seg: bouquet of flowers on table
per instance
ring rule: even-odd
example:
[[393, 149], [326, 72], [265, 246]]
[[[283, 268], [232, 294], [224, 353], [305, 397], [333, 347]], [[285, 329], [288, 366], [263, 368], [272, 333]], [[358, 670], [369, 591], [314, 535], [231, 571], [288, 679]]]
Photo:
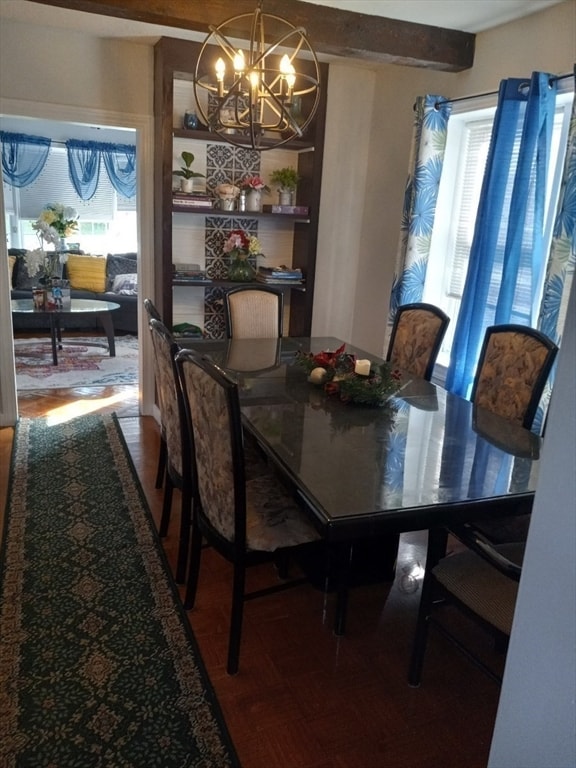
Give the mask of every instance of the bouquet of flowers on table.
[[32, 226], [42, 240], [52, 244], [56, 247], [60, 244], [62, 239], [71, 236], [78, 228], [78, 213], [74, 208], [58, 203], [52, 203], [46, 205]]
[[346, 352], [344, 343], [335, 352], [325, 351], [315, 354], [298, 352], [296, 362], [307, 370], [309, 382], [322, 387], [327, 395], [338, 395], [341, 402], [377, 406], [383, 406], [390, 396], [399, 390], [401, 385], [401, 372], [393, 368], [387, 363], [379, 363], [357, 359], [356, 355]]

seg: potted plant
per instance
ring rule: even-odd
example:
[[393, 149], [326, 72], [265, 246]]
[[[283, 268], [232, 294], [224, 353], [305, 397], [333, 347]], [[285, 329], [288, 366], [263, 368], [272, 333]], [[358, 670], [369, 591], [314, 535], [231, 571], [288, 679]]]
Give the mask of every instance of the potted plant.
[[179, 170], [173, 171], [173, 175], [176, 176], [181, 177], [181, 189], [183, 192], [190, 193], [193, 191], [193, 178], [205, 178], [204, 174], [191, 170], [195, 157], [191, 152], [183, 151], [181, 157], [184, 164]]
[[273, 171], [271, 175], [271, 182], [279, 187], [279, 201], [280, 205], [289, 205], [293, 204], [293, 196], [299, 180], [298, 172], [293, 167], [284, 167]]

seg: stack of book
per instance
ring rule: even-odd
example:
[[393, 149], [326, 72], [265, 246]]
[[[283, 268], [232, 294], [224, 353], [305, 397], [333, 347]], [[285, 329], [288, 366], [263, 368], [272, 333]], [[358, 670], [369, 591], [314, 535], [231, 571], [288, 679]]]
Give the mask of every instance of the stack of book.
[[174, 207], [196, 210], [201, 209], [212, 209], [214, 206], [214, 200], [208, 193], [198, 192], [190, 193], [188, 194], [173, 190], [172, 195], [172, 202]]
[[195, 264], [173, 264], [173, 279], [181, 281], [196, 281], [200, 280], [205, 281], [210, 281], [210, 278], [206, 277], [205, 271], [200, 269], [199, 265]]
[[303, 281], [302, 271], [298, 268], [290, 268], [283, 265], [272, 267], [259, 267], [256, 276], [257, 281], [268, 284], [301, 284]]

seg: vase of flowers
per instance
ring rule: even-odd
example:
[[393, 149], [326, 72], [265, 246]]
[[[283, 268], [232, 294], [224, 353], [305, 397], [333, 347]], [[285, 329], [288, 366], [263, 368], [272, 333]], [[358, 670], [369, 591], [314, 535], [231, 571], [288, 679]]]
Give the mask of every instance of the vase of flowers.
[[262, 193], [271, 191], [260, 176], [256, 175], [249, 175], [244, 178], [241, 183], [241, 188], [246, 191], [246, 210], [254, 212], [261, 211], [262, 207]]
[[233, 230], [225, 242], [223, 249], [230, 259], [228, 270], [228, 279], [235, 282], [252, 282], [255, 278], [256, 272], [254, 266], [250, 263], [249, 258], [255, 259], [257, 255], [261, 254], [261, 247], [258, 239], [242, 230]]
[[78, 213], [74, 208], [58, 203], [52, 203], [46, 205], [40, 214], [37, 220], [32, 225], [38, 236], [43, 247], [44, 242], [52, 244], [56, 252], [67, 251], [65, 238], [69, 237], [78, 230]]
[[279, 202], [280, 205], [293, 205], [295, 192], [299, 180], [299, 176], [297, 170], [291, 167], [284, 167], [279, 169], [274, 170], [271, 175], [271, 182], [278, 186]]

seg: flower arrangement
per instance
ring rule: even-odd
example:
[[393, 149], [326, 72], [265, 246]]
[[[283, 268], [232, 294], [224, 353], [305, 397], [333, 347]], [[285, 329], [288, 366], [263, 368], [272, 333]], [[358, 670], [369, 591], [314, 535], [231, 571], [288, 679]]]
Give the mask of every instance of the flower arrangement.
[[259, 175], [249, 175], [244, 177], [240, 183], [241, 188], [247, 191], [252, 190], [262, 191], [266, 192], [270, 192], [269, 188], [264, 181]]
[[358, 360], [355, 354], [345, 353], [345, 343], [333, 352], [324, 351], [317, 354], [298, 352], [296, 362], [308, 371], [308, 379], [311, 383], [322, 386], [327, 395], [338, 395], [340, 400], [345, 403], [351, 402], [364, 405], [381, 406], [385, 404], [389, 397], [399, 390], [401, 385], [401, 374], [399, 370], [391, 368], [387, 363], [378, 364], [367, 360]]
[[41, 249], [29, 251], [26, 255], [26, 263], [29, 276], [37, 276], [39, 284], [45, 286], [50, 284], [52, 278], [60, 276], [60, 253], [56, 251], [47, 252]]
[[41, 240], [53, 244], [57, 246], [62, 238], [71, 236], [78, 228], [78, 213], [74, 208], [58, 203], [47, 204], [41, 212], [37, 220], [32, 224], [32, 228], [36, 231]]
[[215, 193], [218, 198], [224, 200], [235, 200], [240, 193], [240, 189], [238, 186], [228, 183], [221, 183], [215, 187]]
[[234, 259], [245, 260], [250, 256], [261, 255], [261, 246], [257, 237], [253, 236], [242, 230], [233, 230], [225, 242], [223, 248], [224, 252]]

